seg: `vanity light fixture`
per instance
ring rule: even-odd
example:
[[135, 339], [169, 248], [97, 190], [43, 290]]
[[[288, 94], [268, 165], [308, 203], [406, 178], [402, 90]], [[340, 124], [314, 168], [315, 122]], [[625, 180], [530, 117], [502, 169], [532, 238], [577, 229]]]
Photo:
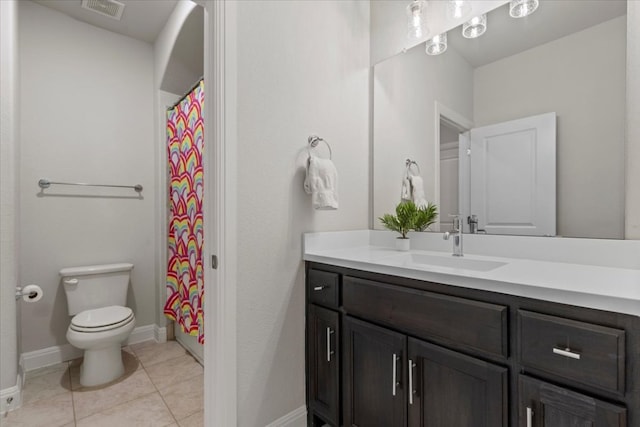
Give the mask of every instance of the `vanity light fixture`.
[[510, 0], [509, 12], [510, 16], [514, 18], [520, 18], [525, 17], [533, 13], [538, 8], [539, 4], [539, 0]]
[[447, 49], [447, 36], [446, 32], [441, 34], [437, 35], [430, 39], [426, 41], [426, 53], [429, 55], [438, 55], [444, 53]]
[[479, 37], [484, 34], [487, 28], [487, 15], [483, 13], [483, 15], [475, 17], [468, 21], [463, 24], [462, 31], [462, 35], [466, 38], [470, 39]]
[[424, 20], [424, 12], [427, 6], [426, 1], [414, 0], [406, 8], [408, 19], [408, 39], [411, 41], [417, 41], [427, 34], [428, 30], [426, 27]]
[[449, 0], [447, 7], [447, 12], [448, 18], [454, 20], [461, 19], [465, 17], [471, 12], [471, 8], [470, 4], [468, 0]]

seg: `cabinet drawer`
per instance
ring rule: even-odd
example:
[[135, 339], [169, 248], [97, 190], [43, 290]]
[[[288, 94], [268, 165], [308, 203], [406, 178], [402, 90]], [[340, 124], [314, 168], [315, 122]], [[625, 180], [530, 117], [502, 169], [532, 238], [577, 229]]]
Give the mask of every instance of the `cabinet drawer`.
[[339, 304], [339, 275], [340, 274], [313, 269], [308, 270], [308, 278], [307, 282], [308, 290], [308, 297], [310, 302], [333, 308], [337, 308]]
[[613, 392], [620, 395], [624, 394], [625, 384], [625, 331], [583, 322], [521, 310], [518, 310], [518, 321], [520, 332], [520, 356], [522, 365], [526, 368], [530, 368], [603, 390]]
[[344, 310], [349, 314], [363, 317], [372, 321], [391, 326], [411, 335], [447, 345], [452, 348], [457, 348], [507, 358], [508, 352], [507, 317], [508, 307], [423, 291], [346, 276], [343, 279], [342, 297]]

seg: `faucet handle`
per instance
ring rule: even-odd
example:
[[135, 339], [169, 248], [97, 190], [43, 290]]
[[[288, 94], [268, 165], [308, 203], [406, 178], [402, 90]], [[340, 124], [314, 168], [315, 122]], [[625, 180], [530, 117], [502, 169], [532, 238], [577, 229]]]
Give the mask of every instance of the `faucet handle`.
[[449, 217], [453, 218], [453, 228], [457, 230], [460, 230], [462, 227], [461, 216], [463, 215], [459, 214], [449, 214]]

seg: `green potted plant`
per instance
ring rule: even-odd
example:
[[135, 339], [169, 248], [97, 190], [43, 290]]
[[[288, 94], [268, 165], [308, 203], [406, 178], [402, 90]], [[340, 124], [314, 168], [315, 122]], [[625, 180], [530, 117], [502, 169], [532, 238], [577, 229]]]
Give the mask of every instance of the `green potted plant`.
[[415, 221], [418, 210], [415, 204], [411, 201], [399, 203], [396, 207], [396, 215], [386, 214], [379, 218], [384, 227], [392, 231], [398, 232], [401, 236], [396, 239], [396, 249], [405, 251], [409, 250], [410, 242], [407, 233], [415, 227]]
[[438, 214], [437, 206], [429, 202], [427, 206], [425, 206], [418, 208], [415, 217], [414, 222], [414, 226], [413, 230], [418, 231], [424, 231], [436, 221]]
[[396, 207], [396, 215], [386, 214], [379, 218], [384, 227], [392, 231], [398, 232], [401, 236], [396, 239], [396, 249], [404, 251], [408, 251], [410, 247], [410, 241], [407, 233], [412, 230], [419, 231], [425, 231], [430, 225], [434, 223], [437, 217], [437, 207], [431, 203], [424, 207], [418, 208], [413, 201], [400, 202]]

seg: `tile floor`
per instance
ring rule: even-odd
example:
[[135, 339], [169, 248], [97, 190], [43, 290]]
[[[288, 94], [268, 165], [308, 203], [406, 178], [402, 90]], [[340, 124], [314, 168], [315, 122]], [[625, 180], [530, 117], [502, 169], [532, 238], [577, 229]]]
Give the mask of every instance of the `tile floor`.
[[131, 426], [170, 427], [201, 427], [203, 423], [203, 368], [175, 341], [160, 344], [150, 341], [123, 348], [123, 358], [125, 366], [125, 376], [102, 387], [82, 387], [79, 383], [80, 359], [27, 372], [23, 395], [22, 407], [0, 418], [0, 427], [58, 427], [86, 427], [127, 427]]

